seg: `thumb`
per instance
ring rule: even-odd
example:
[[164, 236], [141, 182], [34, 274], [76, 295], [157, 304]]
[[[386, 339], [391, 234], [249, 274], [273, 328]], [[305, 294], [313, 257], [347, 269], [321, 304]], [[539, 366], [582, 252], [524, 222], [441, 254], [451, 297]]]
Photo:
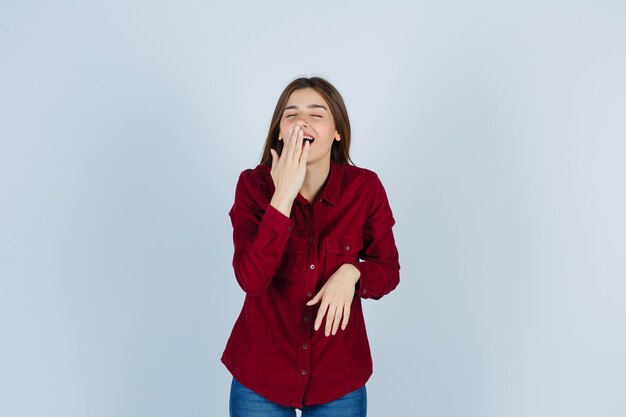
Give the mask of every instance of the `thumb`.
[[272, 148], [270, 148], [270, 150], [272, 158], [272, 164], [271, 168], [273, 171], [278, 161], [278, 154], [276, 150]]
[[306, 303], [306, 305], [312, 305], [316, 304], [320, 301], [322, 293], [322, 291], [321, 291], [317, 293], [311, 300]]

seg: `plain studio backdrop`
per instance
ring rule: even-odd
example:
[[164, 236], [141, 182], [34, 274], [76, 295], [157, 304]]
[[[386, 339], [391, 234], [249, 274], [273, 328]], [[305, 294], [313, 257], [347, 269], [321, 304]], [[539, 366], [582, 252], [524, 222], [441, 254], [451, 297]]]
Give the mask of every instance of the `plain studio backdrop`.
[[626, 3], [617, 1], [502, 1], [379, 2], [43, 1], [1, 0], [0, 5], [0, 414], [4, 417], [227, 417], [230, 375], [219, 359], [245, 296], [232, 274], [232, 228], [228, 215], [240, 171], [257, 165], [275, 103], [282, 89], [295, 77], [319, 75], [334, 83], [345, 98], [353, 129], [352, 156], [356, 164], [376, 171], [385, 185], [397, 223], [394, 229], [400, 254], [401, 282], [395, 291], [379, 300], [363, 300], [375, 372], [367, 384], [369, 416], [487, 417], [626, 416], [626, 24]]

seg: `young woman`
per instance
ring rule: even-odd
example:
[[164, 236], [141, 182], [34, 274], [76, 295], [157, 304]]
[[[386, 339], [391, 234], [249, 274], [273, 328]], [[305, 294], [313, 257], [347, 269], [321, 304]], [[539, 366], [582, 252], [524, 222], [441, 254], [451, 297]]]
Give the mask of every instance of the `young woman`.
[[399, 260], [392, 229], [395, 222], [382, 184], [375, 172], [349, 164], [350, 126], [347, 112], [341, 95], [330, 83], [320, 77], [295, 79], [284, 89], [275, 108], [260, 165], [241, 173], [236, 187], [234, 203], [229, 213], [233, 227], [234, 252], [233, 265], [236, 279], [246, 294], [242, 310], [235, 324], [221, 359], [233, 376], [230, 394], [230, 417], [255, 416], [294, 416], [296, 408], [301, 409], [303, 417], [324, 416], [366, 416], [366, 383], [373, 371], [371, 356], [361, 304], [363, 298], [379, 299], [393, 290], [399, 283]]

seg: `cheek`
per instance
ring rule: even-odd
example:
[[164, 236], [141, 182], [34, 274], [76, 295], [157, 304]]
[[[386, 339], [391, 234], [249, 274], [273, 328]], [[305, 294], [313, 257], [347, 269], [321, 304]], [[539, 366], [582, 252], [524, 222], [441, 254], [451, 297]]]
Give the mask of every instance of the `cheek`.
[[279, 126], [280, 130], [283, 135], [283, 136], [288, 135], [289, 131], [290, 127], [291, 129], [294, 124], [294, 122], [286, 119], [284, 119], [280, 122]]
[[333, 124], [327, 122], [322, 125], [320, 125], [318, 129], [319, 131], [324, 133], [327, 136], [334, 136], [335, 130], [335, 128]]
[[288, 133], [289, 128], [287, 124], [283, 121], [281, 121], [279, 125], [279, 131], [280, 135], [284, 138]]

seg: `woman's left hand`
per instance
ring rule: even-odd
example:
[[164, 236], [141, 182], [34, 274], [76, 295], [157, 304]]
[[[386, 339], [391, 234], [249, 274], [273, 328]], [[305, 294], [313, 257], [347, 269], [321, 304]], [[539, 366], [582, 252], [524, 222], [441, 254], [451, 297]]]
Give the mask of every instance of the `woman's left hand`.
[[345, 330], [349, 319], [351, 305], [355, 291], [355, 285], [358, 281], [360, 277], [360, 272], [353, 264], [343, 264], [328, 280], [320, 290], [306, 305], [311, 306], [321, 301], [320, 307], [315, 321], [314, 328], [317, 331], [320, 326], [325, 315], [328, 309], [328, 315], [326, 321], [325, 336], [330, 336], [332, 326], [332, 335], [335, 335], [339, 327], [339, 323], [343, 316], [342, 330]]

